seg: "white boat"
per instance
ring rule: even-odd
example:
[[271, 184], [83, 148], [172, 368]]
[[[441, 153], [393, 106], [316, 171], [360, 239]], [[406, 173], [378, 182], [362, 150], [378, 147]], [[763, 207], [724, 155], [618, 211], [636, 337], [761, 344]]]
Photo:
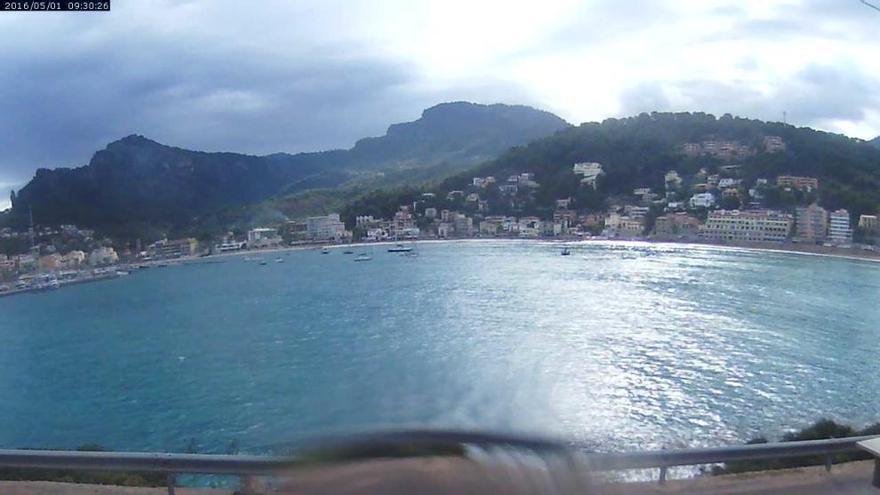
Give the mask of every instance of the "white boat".
[[329, 248], [325, 247], [321, 250], [322, 255], [323, 254], [328, 254], [330, 253]]
[[373, 258], [366, 253], [363, 253], [354, 258], [355, 263], [356, 262], [365, 261], [371, 261], [372, 259]]
[[412, 247], [408, 247], [403, 245], [404, 244], [397, 244], [397, 245], [388, 249], [387, 251], [391, 253], [407, 253], [412, 251], [413, 249]]
[[41, 274], [36, 277], [33, 282], [32, 288], [38, 291], [58, 289], [60, 286], [59, 282], [57, 278], [54, 274]]
[[274, 260], [275, 263], [284, 263], [284, 259], [279, 257]]

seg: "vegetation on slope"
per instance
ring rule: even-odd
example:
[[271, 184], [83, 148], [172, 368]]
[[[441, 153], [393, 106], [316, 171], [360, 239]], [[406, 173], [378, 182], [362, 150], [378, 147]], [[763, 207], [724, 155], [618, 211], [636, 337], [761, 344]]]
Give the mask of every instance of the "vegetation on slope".
[[[573, 198], [573, 208], [590, 211], [602, 211], [616, 195], [630, 195], [634, 188], [649, 187], [658, 192], [664, 191], [664, 174], [672, 169], [686, 176], [695, 174], [702, 168], [715, 174], [722, 165], [741, 164], [740, 175], [747, 184], [758, 178], [774, 179], [777, 175], [797, 175], [817, 177], [820, 183], [819, 200], [827, 209], [847, 208], [853, 216], [876, 212], [880, 201], [880, 150], [861, 141], [808, 128], [797, 128], [789, 125], [725, 116], [719, 118], [703, 113], [652, 113], [621, 119], [609, 119], [601, 123], [586, 123], [511, 150], [498, 158], [450, 178], [437, 186], [374, 191], [354, 201], [345, 211], [348, 221], [361, 212], [386, 215], [390, 204], [407, 204], [424, 192], [435, 192], [441, 207], [459, 207], [442, 199], [451, 190], [467, 190], [473, 177], [493, 176], [501, 183], [510, 175], [531, 171], [540, 185], [533, 193], [516, 199], [517, 206], [511, 209], [509, 199], [488, 193], [489, 214], [515, 213], [550, 217], [557, 199]], [[708, 140], [735, 140], [756, 150], [754, 155], [735, 161], [726, 161], [710, 156], [689, 157], [682, 152], [683, 143], [699, 143]], [[600, 179], [596, 190], [589, 186], [582, 186], [572, 170], [572, 164], [584, 161], [601, 163], [606, 173]], [[780, 136], [788, 147], [784, 152], [766, 153], [763, 148], [764, 136]], [[785, 197], [775, 194], [768, 198], [769, 206], [785, 207], [787, 202]]]
[[203, 216], [224, 217], [223, 211], [255, 204], [274, 196], [290, 196], [306, 190], [333, 188], [350, 183], [379, 185], [402, 180], [419, 180], [443, 174], [445, 170], [472, 165], [494, 157], [511, 146], [524, 143], [568, 127], [566, 122], [552, 114], [523, 106], [488, 105], [458, 102], [438, 105], [425, 111], [418, 121], [392, 125], [385, 136], [360, 140], [352, 149], [292, 155], [282, 153], [265, 156], [252, 156], [233, 153], [207, 153], [166, 146], [140, 136], [130, 136], [110, 144], [95, 155], [87, 166], [77, 168], [39, 169], [32, 181], [18, 192], [10, 221], [19, 227], [26, 226], [31, 209], [37, 224], [54, 225], [69, 223], [92, 227], [117, 237], [151, 237], [152, 232], [197, 227]]
[[[831, 439], [857, 436], [880, 435], [880, 422], [861, 429], [856, 429], [850, 426], [838, 423], [829, 419], [821, 419], [810, 426], [799, 431], [787, 433], [781, 438], [781, 442]], [[715, 466], [712, 470], [712, 474], [729, 474], [743, 472], [793, 468], [796, 467], [825, 464], [826, 460], [825, 456], [809, 456], [804, 457], [751, 461], [740, 461], [728, 463], [722, 466]], [[853, 452], [851, 453], [842, 453], [832, 456], [832, 463], [841, 463], [872, 458], [867, 452]], [[769, 443], [765, 436], [750, 440], [747, 444], [758, 444]]]

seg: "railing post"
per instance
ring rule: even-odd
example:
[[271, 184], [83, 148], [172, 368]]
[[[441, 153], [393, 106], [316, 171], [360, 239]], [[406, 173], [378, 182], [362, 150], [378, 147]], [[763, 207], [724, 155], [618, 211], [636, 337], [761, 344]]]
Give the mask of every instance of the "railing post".
[[830, 472], [832, 468], [832, 457], [830, 454], [825, 456], [825, 468], [826, 472]]
[[872, 483], [875, 488], [880, 488], [880, 458], [875, 458], [875, 463], [873, 475], [873, 481]]
[[167, 488], [168, 495], [175, 495], [175, 487], [176, 477], [174, 473], [169, 473], [166, 478]]
[[663, 486], [666, 482], [667, 474], [667, 466], [660, 466], [659, 479], [659, 484]]
[[249, 475], [244, 475], [240, 477], [240, 491], [242, 495], [261, 495], [265, 492], [264, 488], [257, 477]]

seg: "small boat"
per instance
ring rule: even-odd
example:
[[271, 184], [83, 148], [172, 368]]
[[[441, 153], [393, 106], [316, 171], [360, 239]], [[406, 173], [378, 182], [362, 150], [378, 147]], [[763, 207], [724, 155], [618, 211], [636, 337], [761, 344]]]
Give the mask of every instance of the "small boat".
[[260, 260], [259, 265], [264, 266], [268, 264], [267, 261], [263, 260]]
[[347, 250], [343, 251], [343, 254], [350, 255], [350, 254], [354, 254], [354, 251], [350, 250]]
[[565, 247], [566, 248], [563, 248], [560, 254], [563, 256], [568, 256], [571, 254], [569, 248]]
[[329, 254], [330, 252], [328, 248], [327, 247], [323, 247], [321, 251], [321, 254]]
[[284, 263], [284, 259], [279, 257], [274, 260], [275, 263]]
[[32, 283], [32, 289], [36, 291], [44, 291], [57, 289], [61, 286], [56, 276], [52, 274], [42, 274], [37, 277]]
[[397, 245], [388, 249], [387, 251], [391, 253], [407, 253], [412, 251], [413, 249], [412, 247], [408, 247], [403, 245], [404, 244], [397, 244]]
[[356, 262], [365, 261], [371, 261], [372, 259], [373, 258], [366, 253], [363, 253], [354, 258], [355, 263]]
[[261, 258], [257, 257], [245, 257], [243, 260], [243, 261], [248, 262], [261, 261]]

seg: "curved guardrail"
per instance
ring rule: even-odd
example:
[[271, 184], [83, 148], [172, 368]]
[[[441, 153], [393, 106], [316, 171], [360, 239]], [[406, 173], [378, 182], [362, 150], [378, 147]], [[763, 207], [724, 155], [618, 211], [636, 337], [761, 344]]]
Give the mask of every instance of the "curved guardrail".
[[785, 442], [723, 447], [648, 451], [627, 453], [587, 454], [593, 468], [600, 470], [615, 470], [679, 466], [722, 463], [738, 461], [775, 459], [795, 457], [824, 456], [829, 457], [835, 454], [858, 451], [857, 442], [875, 437], [866, 436], [819, 440]]
[[[473, 445], [479, 447], [507, 446], [542, 452], [567, 453], [580, 451], [592, 470], [615, 470], [660, 468], [660, 483], [665, 481], [667, 468], [674, 466], [713, 464], [737, 461], [774, 459], [790, 457], [822, 456], [826, 457], [826, 469], [830, 469], [833, 454], [858, 451], [858, 442], [874, 438], [870, 436], [808, 441], [785, 442], [724, 447], [616, 453], [600, 453], [584, 452], [584, 446], [568, 445], [544, 439], [511, 435], [452, 431], [418, 430], [335, 438], [312, 444], [316, 448], [327, 450], [369, 448], [389, 446]], [[138, 453], [25, 450], [0, 450], [0, 467], [93, 471], [123, 471], [161, 473], [168, 474], [168, 491], [173, 495], [175, 474], [211, 474], [240, 476], [244, 480], [256, 476], [267, 476], [296, 465], [296, 458], [272, 456]]]

